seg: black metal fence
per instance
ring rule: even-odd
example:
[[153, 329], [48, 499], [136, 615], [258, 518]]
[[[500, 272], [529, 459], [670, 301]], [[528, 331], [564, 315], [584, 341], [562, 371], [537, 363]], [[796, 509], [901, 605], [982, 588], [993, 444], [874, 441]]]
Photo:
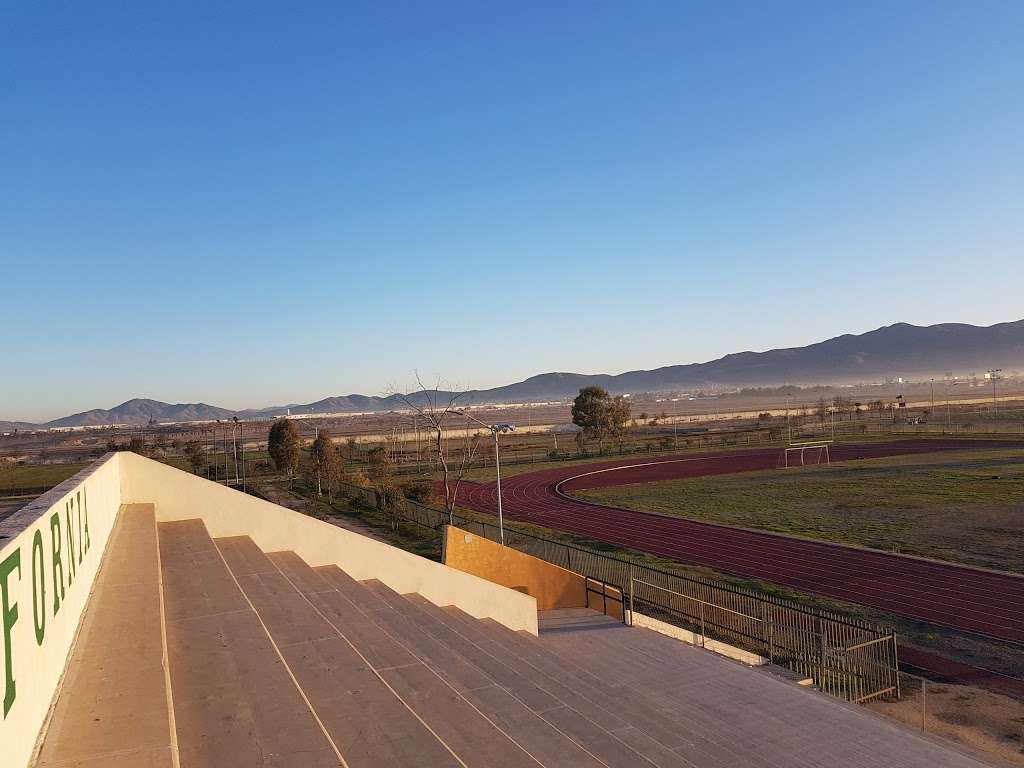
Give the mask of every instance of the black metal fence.
[[[898, 662], [895, 631], [771, 595], [695, 576], [682, 576], [564, 542], [544, 538], [505, 525], [504, 545], [614, 587], [623, 595], [621, 613], [630, 615], [634, 612], [680, 627], [696, 634], [700, 643], [716, 640], [738, 646], [813, 680], [823, 691], [853, 702], [899, 696]], [[496, 542], [501, 538], [497, 525], [456, 515], [406, 499], [393, 500], [389, 507], [373, 489], [346, 485], [346, 490], [364, 505], [385, 509], [396, 518], [440, 533], [448, 522]]]

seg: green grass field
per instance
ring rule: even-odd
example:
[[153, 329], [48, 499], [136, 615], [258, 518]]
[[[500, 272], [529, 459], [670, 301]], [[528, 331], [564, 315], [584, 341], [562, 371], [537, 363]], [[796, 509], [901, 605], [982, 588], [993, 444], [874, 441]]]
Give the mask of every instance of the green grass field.
[[88, 466], [88, 462], [78, 463], [5, 466], [0, 466], [0, 494], [6, 494], [24, 489], [36, 489], [49, 488], [57, 485]]
[[849, 462], [798, 469], [768, 471], [587, 490], [577, 495], [592, 501], [635, 509], [906, 553], [1017, 572], [1024, 569], [1024, 451], [1001, 449]]

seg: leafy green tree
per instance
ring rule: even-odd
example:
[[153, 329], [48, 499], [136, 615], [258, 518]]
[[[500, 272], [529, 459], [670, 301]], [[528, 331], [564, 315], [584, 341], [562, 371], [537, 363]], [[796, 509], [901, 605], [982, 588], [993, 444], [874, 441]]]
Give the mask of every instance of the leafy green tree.
[[622, 446], [621, 439], [627, 428], [631, 413], [630, 401], [624, 397], [619, 395], [612, 398], [606, 406], [604, 417], [606, 434], [615, 439], [619, 440], [619, 447], [621, 452]]
[[392, 528], [396, 530], [398, 521], [397, 514], [400, 494], [393, 476], [393, 464], [384, 446], [376, 446], [367, 452], [368, 471], [372, 487], [376, 496], [378, 509], [390, 515]]
[[203, 448], [198, 441], [188, 441], [184, 446], [184, 451], [192, 469], [195, 474], [199, 474], [205, 466], [206, 462], [206, 456]]
[[368, 472], [371, 480], [375, 482], [381, 482], [390, 479], [392, 472], [392, 463], [385, 447], [381, 446], [376, 446], [367, 451]]
[[300, 446], [300, 440], [297, 428], [289, 419], [282, 418], [275, 421], [270, 430], [268, 438], [268, 452], [277, 470], [285, 472], [288, 477], [290, 485], [299, 464]]
[[604, 433], [604, 417], [605, 409], [610, 397], [607, 391], [600, 387], [594, 386], [589, 386], [581, 389], [574, 400], [571, 413], [573, 424], [579, 427], [584, 440], [591, 439], [598, 439], [599, 445]]
[[608, 436], [615, 437], [621, 435], [630, 418], [630, 404], [627, 398], [620, 396], [611, 397], [607, 391], [599, 387], [591, 386], [581, 389], [574, 401], [572, 409], [573, 423], [580, 428], [583, 439], [596, 439], [600, 447], [604, 438]]
[[[322, 487], [324, 482], [330, 480], [336, 473], [334, 467], [338, 460], [337, 452], [328, 430], [321, 427], [318, 431], [317, 436], [312, 445], [312, 455], [317, 482], [318, 495], [322, 495]], [[328, 489], [330, 494], [331, 485], [328, 481]]]
[[433, 484], [429, 479], [424, 478], [413, 481], [405, 486], [403, 492], [406, 498], [423, 505], [432, 505], [436, 500], [436, 492]]

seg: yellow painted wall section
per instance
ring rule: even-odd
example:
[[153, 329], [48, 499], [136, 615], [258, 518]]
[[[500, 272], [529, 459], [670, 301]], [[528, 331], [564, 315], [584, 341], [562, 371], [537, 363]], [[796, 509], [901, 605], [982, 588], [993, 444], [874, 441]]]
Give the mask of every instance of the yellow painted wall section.
[[444, 557], [445, 565], [535, 597], [539, 610], [586, 606], [585, 579], [580, 575], [453, 526], [446, 526]]

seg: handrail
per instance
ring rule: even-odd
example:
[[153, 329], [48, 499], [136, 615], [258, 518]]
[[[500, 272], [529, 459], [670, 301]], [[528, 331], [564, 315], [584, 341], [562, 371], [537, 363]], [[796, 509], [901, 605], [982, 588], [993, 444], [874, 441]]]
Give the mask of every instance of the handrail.
[[[609, 597], [615, 602], [620, 603], [623, 623], [627, 623], [626, 603], [625, 592], [622, 588], [616, 585], [591, 576], [584, 576], [585, 582], [585, 599], [586, 607], [590, 608], [590, 593], [602, 596], [602, 613], [609, 616], [607, 603]], [[601, 590], [593, 589], [590, 587], [591, 581], [601, 585]], [[609, 587], [618, 592], [618, 597], [607, 592]]]
[[[764, 618], [747, 614], [727, 608], [718, 604], [703, 600], [638, 579], [634, 578], [633, 584], [641, 584], [694, 602], [713, 607], [717, 610], [723, 611], [759, 622], [763, 623], [767, 623]], [[665, 606], [670, 610], [672, 606]]]

